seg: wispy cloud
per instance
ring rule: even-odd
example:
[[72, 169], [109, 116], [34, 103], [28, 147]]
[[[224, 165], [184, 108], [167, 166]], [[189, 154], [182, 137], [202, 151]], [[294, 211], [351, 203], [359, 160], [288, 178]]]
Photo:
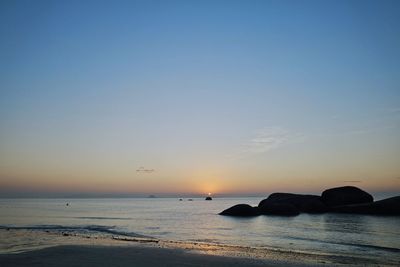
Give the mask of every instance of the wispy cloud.
[[252, 138], [241, 146], [241, 148], [236, 155], [240, 157], [266, 153], [267, 152], [289, 143], [298, 142], [303, 140], [304, 136], [300, 134], [294, 134], [280, 127], [264, 127], [264, 128], [257, 130]]
[[149, 174], [155, 172], [155, 170], [153, 169], [147, 169], [143, 167], [141, 167], [137, 169], [136, 172], [139, 173]]
[[286, 130], [276, 127], [272, 128], [264, 128], [257, 131], [255, 136], [245, 145], [246, 152], [257, 153], [263, 153], [270, 150], [275, 148], [289, 141], [289, 134]]
[[362, 183], [362, 181], [360, 180], [345, 180], [341, 182], [350, 183]]

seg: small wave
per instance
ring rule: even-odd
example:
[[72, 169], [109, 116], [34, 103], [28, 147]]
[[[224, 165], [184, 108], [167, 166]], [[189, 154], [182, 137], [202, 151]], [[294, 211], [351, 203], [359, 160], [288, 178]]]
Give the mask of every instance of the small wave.
[[142, 235], [132, 232], [127, 232], [116, 230], [115, 226], [88, 225], [84, 226], [74, 226], [52, 225], [45, 225], [23, 226], [8, 226], [0, 225], [0, 229], [4, 229], [8, 230], [9, 229], [30, 230], [47, 231], [45, 230], [58, 231], [62, 231], [81, 232], [85, 233], [90, 232], [96, 232], [101, 233], [112, 234], [122, 236], [133, 237], [148, 238], [152, 237]]
[[81, 219], [86, 219], [103, 220], [131, 220], [131, 218], [115, 217], [74, 217], [72, 218]]
[[161, 228], [159, 227], [146, 227], [146, 229], [151, 230], [158, 230]]
[[155, 231], [151, 233], [151, 234], [159, 236], [163, 236], [171, 234], [171, 232], [167, 231]]
[[[194, 242], [201, 242], [210, 244], [215, 245], [228, 246], [227, 244], [222, 244], [215, 239], [209, 239], [205, 238], [207, 239], [190, 239], [187, 241]], [[251, 247], [247, 247], [245, 248], [249, 248]]]
[[309, 238], [295, 237], [286, 237], [289, 239], [299, 240], [315, 242], [328, 244], [337, 245], [352, 246], [350, 247], [366, 248], [371, 249], [388, 251], [393, 252], [400, 252], [400, 248], [388, 247], [374, 245], [364, 244], [359, 244], [344, 242], [337, 242], [327, 241]]
[[227, 227], [203, 227], [199, 229], [208, 230], [217, 230], [228, 231], [233, 230], [233, 228]]
[[350, 246], [360, 247], [365, 248], [374, 249], [387, 251], [399, 253], [400, 251], [400, 249], [398, 248], [388, 247], [372, 245], [365, 244], [361, 244], [343, 243], [336, 243], [338, 244], [342, 244]]

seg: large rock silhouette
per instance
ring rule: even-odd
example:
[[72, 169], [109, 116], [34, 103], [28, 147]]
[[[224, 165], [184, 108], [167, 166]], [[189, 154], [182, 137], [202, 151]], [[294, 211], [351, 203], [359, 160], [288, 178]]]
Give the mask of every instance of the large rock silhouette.
[[293, 212], [293, 207], [299, 211], [297, 212], [314, 213], [322, 213], [327, 211], [326, 205], [321, 201], [319, 196], [313, 195], [307, 195], [288, 193], [272, 193], [268, 198], [261, 201], [258, 206], [261, 213], [268, 214], [268, 210], [274, 205], [278, 205], [282, 208], [289, 208], [288, 213]]
[[235, 216], [242, 217], [246, 217], [255, 216], [259, 215], [258, 209], [247, 204], [239, 204], [234, 206], [233, 206], [221, 212], [220, 215]]
[[251, 216], [264, 215], [295, 216], [301, 213], [322, 213], [326, 212], [358, 214], [377, 215], [383, 215], [400, 216], [400, 196], [390, 198], [374, 202], [372, 195], [354, 186], [345, 186], [325, 190], [321, 196], [313, 195], [307, 195], [288, 193], [274, 193], [259, 203], [258, 207], [253, 207], [246, 204], [239, 204], [227, 209], [220, 213], [222, 215], [247, 217]]
[[339, 206], [333, 207], [331, 211], [333, 212], [344, 213], [360, 214], [379, 215], [400, 215], [400, 196], [394, 197], [378, 201], [371, 203], [358, 204]]
[[368, 193], [356, 187], [352, 186], [343, 186], [345, 187], [340, 187], [328, 189], [323, 192], [321, 196], [321, 201], [329, 207], [358, 204], [369, 203], [373, 202], [373, 196]]

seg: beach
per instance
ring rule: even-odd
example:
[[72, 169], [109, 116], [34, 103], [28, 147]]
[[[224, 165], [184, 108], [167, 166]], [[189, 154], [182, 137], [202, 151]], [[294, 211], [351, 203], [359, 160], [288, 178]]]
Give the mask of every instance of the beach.
[[73, 234], [64, 232], [52, 231], [12, 229], [0, 229], [0, 238], [9, 238], [13, 236], [24, 236], [25, 240], [42, 239], [41, 243], [34, 247], [27, 249], [8, 251], [3, 248], [0, 257], [0, 266], [125, 266], [229, 266], [233, 264], [237, 266], [336, 266], [349, 265], [396, 266], [399, 262], [384, 260], [379, 261], [366, 257], [360, 257], [308, 252], [304, 252], [263, 247], [249, 247], [236, 245], [216, 244], [201, 242], [194, 242], [165, 240], [109, 235], [96, 236], [92, 235]]
[[135, 246], [113, 247], [115, 246], [59, 246], [18, 254], [0, 255], [0, 266], [30, 266], [34, 265], [43, 266], [138, 266], [148, 267], [157, 266], [233, 266], [288, 266], [287, 262], [283, 263], [278, 261], [253, 259], [236, 257], [229, 257], [209, 255], [203, 254], [189, 253], [181, 249], [170, 249], [153, 247]]

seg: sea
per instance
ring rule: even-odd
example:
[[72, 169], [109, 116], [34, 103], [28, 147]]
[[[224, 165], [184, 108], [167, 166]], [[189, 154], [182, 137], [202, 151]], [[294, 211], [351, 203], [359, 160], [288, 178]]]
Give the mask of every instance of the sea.
[[[105, 234], [132, 237], [145, 237], [166, 240], [190, 242], [204, 242], [214, 244], [236, 245], [246, 247], [264, 247], [312, 253], [323, 253], [336, 255], [365, 256], [376, 259], [389, 259], [400, 264], [400, 217], [341, 214], [302, 214], [293, 217], [265, 216], [246, 218], [231, 217], [218, 215], [219, 212], [236, 204], [245, 203], [256, 206], [262, 198], [252, 197], [250, 198], [215, 198], [211, 201], [206, 201], [202, 198], [185, 199], [171, 198], [155, 198], [51, 199], [0, 199], [0, 233], [14, 229], [34, 231], [55, 231], [91, 235]], [[39, 248], [43, 241], [38, 238], [27, 238], [23, 234], [12, 238], [0, 238], [0, 253], [22, 252]]]

